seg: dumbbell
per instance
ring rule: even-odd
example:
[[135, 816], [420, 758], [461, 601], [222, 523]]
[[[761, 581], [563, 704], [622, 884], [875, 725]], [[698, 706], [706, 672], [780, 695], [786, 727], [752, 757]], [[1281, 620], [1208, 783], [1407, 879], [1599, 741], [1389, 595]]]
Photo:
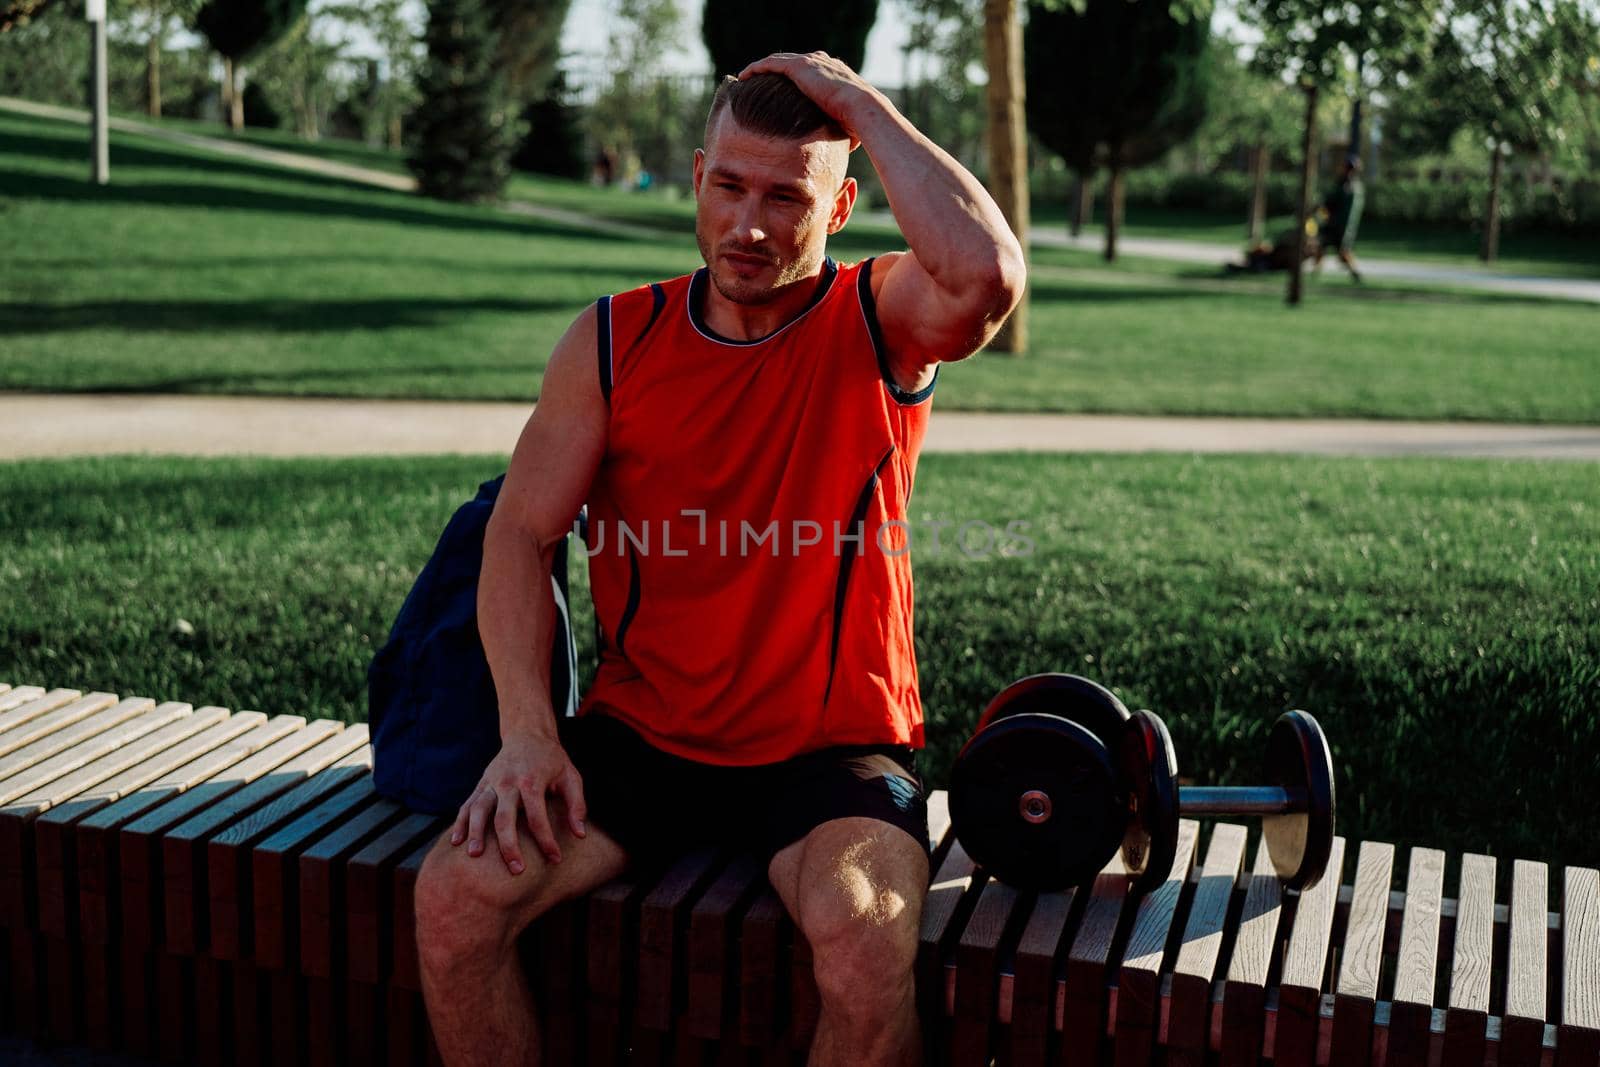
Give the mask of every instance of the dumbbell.
[[1130, 714], [1115, 696], [1093, 681], [1072, 675], [1033, 675], [1005, 688], [986, 708], [977, 730], [956, 761], [951, 777], [950, 808], [954, 830], [973, 860], [1004, 883], [1051, 891], [1091, 880], [1118, 851], [1140, 890], [1164, 881], [1175, 855], [1180, 815], [1262, 815], [1269, 856], [1286, 888], [1307, 888], [1321, 878], [1332, 847], [1334, 802], [1331, 760], [1324, 735], [1310, 714], [1290, 711], [1274, 725], [1267, 747], [1269, 785], [1254, 787], [1177, 787], [1177, 759], [1164, 722], [1148, 710]]

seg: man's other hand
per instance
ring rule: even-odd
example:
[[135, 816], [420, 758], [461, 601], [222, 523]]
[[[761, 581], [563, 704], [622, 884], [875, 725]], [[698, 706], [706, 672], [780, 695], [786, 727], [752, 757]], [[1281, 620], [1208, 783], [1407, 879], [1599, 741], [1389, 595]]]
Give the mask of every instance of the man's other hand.
[[572, 833], [579, 838], [585, 836], [584, 820], [586, 813], [581, 776], [555, 737], [513, 736], [503, 740], [501, 750], [488, 765], [476, 789], [459, 810], [451, 834], [452, 846], [467, 842], [469, 855], [478, 856], [484, 852], [484, 833], [491, 820], [501, 856], [511, 874], [520, 875], [526, 868], [520, 851], [517, 822], [519, 807], [525, 810], [528, 827], [540, 851], [550, 863], [561, 863], [562, 855], [551, 824], [546, 798], [549, 793], [562, 797]]

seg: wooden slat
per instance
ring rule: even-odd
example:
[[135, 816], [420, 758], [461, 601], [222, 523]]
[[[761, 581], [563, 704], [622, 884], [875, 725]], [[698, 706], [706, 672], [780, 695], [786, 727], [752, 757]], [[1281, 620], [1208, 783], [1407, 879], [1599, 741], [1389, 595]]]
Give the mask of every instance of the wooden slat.
[[1600, 870], [1569, 866], [1565, 872], [1562, 920], [1563, 971], [1562, 976], [1562, 1017], [1558, 1032], [1557, 1067], [1593, 1067], [1600, 1058]]
[[1068, 953], [1064, 977], [1057, 983], [1055, 1005], [1056, 1026], [1062, 1032], [1061, 1047], [1064, 1062], [1093, 1062], [1097, 1059], [1104, 1033], [1111, 954], [1129, 887], [1128, 876], [1119, 856], [1111, 861], [1094, 882], [1082, 917]]
[[1342, 837], [1335, 837], [1326, 873], [1316, 886], [1300, 893], [1283, 963], [1273, 1038], [1273, 1062], [1291, 1067], [1311, 1067], [1315, 1062], [1321, 1018], [1321, 990], [1328, 965], [1331, 934], [1342, 870], [1345, 842]]
[[[35, 776], [41, 783], [0, 807], [0, 909], [9, 916], [40, 924], [40, 929], [62, 938], [68, 936], [65, 922], [56, 922], [53, 928], [44, 927], [35, 908], [39, 849], [35, 827], [40, 817], [136, 761], [147, 749], [139, 744], [142, 736], [161, 733], [161, 728], [189, 715], [189, 705], [164, 705], [119, 726], [95, 739], [95, 745], [84, 744], [11, 779], [20, 792], [24, 780]], [[46, 906], [53, 921], [63, 919], [64, 901], [52, 898]], [[80, 765], [65, 774], [48, 765], [67, 758]]]
[[638, 912], [640, 900], [647, 887], [625, 878], [612, 880], [591, 893], [587, 902], [588, 961], [590, 979], [588, 1057], [591, 1064], [614, 1063], [626, 1042], [631, 1018], [628, 1001], [636, 969]]
[[640, 909], [638, 975], [635, 1017], [640, 1027], [662, 1033], [671, 1030], [683, 989], [686, 954], [686, 934], [691, 909], [699, 894], [717, 872], [718, 854], [712, 850], [698, 850], [675, 863], [644, 896]]
[[544, 1063], [574, 1063], [579, 1061], [583, 1030], [583, 995], [587, 969], [583, 927], [584, 906], [581, 898], [564, 902], [544, 914], [522, 938], [524, 944], [532, 936], [538, 952], [526, 965], [537, 981], [536, 1002], [539, 1010], [544, 1046]]
[[11, 783], [18, 774], [69, 749], [127, 719], [143, 713], [150, 706], [143, 699], [119, 704], [114, 694], [93, 693], [0, 737], [0, 795], [10, 794]]
[[1193, 820], [1181, 820], [1174, 862], [1163, 883], [1143, 896], [1139, 902], [1118, 973], [1114, 1061], [1118, 1067], [1141, 1067], [1152, 1061], [1161, 1004], [1161, 975], [1167, 946], [1183, 890], [1193, 866], [1200, 826]]
[[298, 857], [299, 893], [300, 971], [310, 977], [333, 979], [340, 977], [345, 939], [344, 872], [349, 858], [406, 816], [405, 809], [392, 801], [380, 799], [305, 848]]
[[919, 998], [925, 1001], [923, 1008], [924, 1016], [936, 1018], [943, 1015], [946, 999], [945, 957], [953, 948], [960, 931], [959, 913], [974, 904], [976, 899], [963, 903], [970, 893], [974, 896], [975, 866], [959, 840], [952, 840], [937, 871], [933, 876], [921, 918], [916, 966], [916, 982]]
[[781, 950], [790, 922], [783, 904], [769, 886], [758, 893], [743, 917], [739, 947], [739, 1038], [742, 1045], [769, 1048], [775, 1046], [782, 1023], [779, 974], [787, 975], [781, 965]]
[[432, 841], [421, 844], [396, 865], [394, 886], [395, 914], [394, 955], [394, 983], [403, 988], [420, 992], [415, 923], [415, 889], [417, 876], [428, 854], [438, 843], [442, 833]]
[[1224, 1067], [1254, 1067], [1263, 1053], [1268, 978], [1273, 960], [1282, 909], [1282, 890], [1264, 837], [1258, 846], [1255, 862], [1250, 874], [1224, 986], [1220, 1064]]
[[1393, 871], [1394, 846], [1381, 842], [1365, 841], [1359, 847], [1354, 893], [1345, 931], [1340, 969], [1335, 995], [1335, 1010], [1330, 1062], [1337, 1065], [1353, 1065], [1369, 1063], [1383, 949], [1387, 908]]
[[250, 850], [250, 957], [260, 966], [273, 969], [286, 968], [298, 971], [299, 925], [299, 886], [298, 857], [304, 848], [350, 818], [378, 798], [370, 774], [356, 779], [303, 815], [269, 835]]
[[71, 732], [81, 735], [64, 749], [7, 778], [0, 786], [0, 804], [9, 804], [26, 798], [30, 804], [54, 795], [47, 787], [77, 771], [173, 720], [176, 716], [174, 709], [183, 705], [164, 705], [156, 712], [154, 701], [144, 698], [129, 698], [81, 724]]
[[208, 942], [212, 954], [222, 960], [248, 960], [254, 942], [255, 910], [253, 863], [254, 847], [354, 781], [371, 774], [372, 747], [363, 740], [366, 724], [356, 724], [345, 731], [344, 739], [356, 747], [328, 767], [310, 775], [304, 782], [220, 829], [205, 844], [205, 890], [207, 894]]
[[390, 975], [393, 937], [392, 904], [393, 869], [397, 862], [420, 845], [433, 842], [452, 820], [425, 813], [413, 813], [399, 821], [350, 858], [346, 869], [347, 961], [350, 980], [377, 984], [385, 982]]
[[952, 1046], [956, 1062], [987, 1062], [993, 1038], [992, 1024], [996, 1018], [1002, 945], [1008, 931], [1013, 929], [1022, 901], [1019, 893], [1010, 886], [991, 880], [981, 888], [978, 900], [958, 939], [954, 961], [955, 979], [951, 1006], [953, 1010]]
[[[1388, 1034], [1388, 1061], [1398, 1067], [1427, 1067], [1432, 1033], [1433, 998], [1439, 960], [1440, 917], [1446, 856], [1441, 850], [1413, 848], [1406, 883], [1406, 903], [1397, 960]], [[1371, 987], [1375, 999], [1378, 986], [1375, 977]]]
[[1548, 976], [1548, 870], [1546, 864], [1517, 860], [1513, 865], [1505, 1003], [1499, 1052], [1501, 1064], [1534, 1067], [1540, 1063], [1546, 1025]]
[[1055, 966], [1063, 951], [1077, 890], [1069, 889], [1065, 891], [1039, 894], [1020, 936], [1015, 958], [1013, 988], [1008, 1011], [1003, 1012], [1001, 1021], [1010, 1025], [1011, 1061], [1014, 1067], [1029, 1067], [1045, 1064], [1054, 1027]]
[[[120, 925], [120, 900], [118, 872], [118, 835], [122, 826], [177, 795], [204, 782], [303, 725], [304, 719], [290, 717], [267, 720], [259, 713], [247, 712], [236, 715], [175, 750], [173, 759], [187, 759], [101, 809], [82, 818], [75, 826], [74, 845], [77, 856], [81, 937], [105, 944]], [[240, 724], [246, 727], [242, 733], [233, 733]]]
[[[8, 729], [12, 717], [10, 713], [47, 694], [43, 687], [23, 685], [15, 687], [0, 694], [0, 730]], [[74, 699], [78, 694], [73, 690], [73, 696], [65, 699]]]
[[1243, 869], [1248, 834], [1245, 826], [1225, 823], [1214, 826], [1172, 974], [1171, 1006], [1167, 1040], [1169, 1065], [1201, 1065], [1206, 1055], [1212, 1027], [1212, 991], [1223, 947], [1226, 922], [1233, 893]]
[[1490, 1002], [1495, 918], [1495, 893], [1496, 861], [1492, 856], [1468, 854], [1463, 856], [1454, 937], [1451, 979], [1446, 1020], [1443, 1067], [1484, 1063]]
[[366, 750], [366, 724], [357, 724], [347, 729], [332, 730], [325, 738], [272, 769], [269, 773], [222, 798], [161, 834], [166, 943], [169, 950], [190, 955], [207, 949], [210, 923], [206, 845], [210, 837], [289, 794], [298, 799], [304, 791], [299, 788], [335, 764], [345, 764], [331, 774], [343, 782], [366, 772], [370, 757]]
[[[171, 754], [180, 745], [226, 719], [225, 709], [203, 709], [195, 713], [185, 704], [175, 704], [183, 713], [177, 720], [49, 787], [67, 795], [57, 800], [34, 821], [34, 876], [39, 892], [41, 930], [58, 936], [77, 938], [76, 877], [73, 824], [171, 769]], [[101, 770], [125, 763], [125, 769], [102, 778]], [[79, 779], [86, 785], [78, 790]]]
[[137, 947], [154, 948], [163, 944], [161, 933], [166, 910], [162, 907], [162, 840], [166, 832], [235, 792], [246, 787], [342, 729], [342, 724], [329, 719], [311, 722], [224, 771], [170, 799], [122, 828], [118, 835], [119, 887], [122, 898], [122, 936]]
[[752, 856], [738, 856], [695, 903], [690, 916], [688, 936], [688, 984], [685, 1027], [691, 1035], [710, 1040], [732, 1036], [737, 1013], [735, 993], [738, 987], [735, 967], [737, 922], [742, 910], [766, 882], [764, 867]]
[[81, 691], [65, 689], [44, 691], [38, 687], [25, 687], [0, 696], [0, 703], [0, 754], [7, 753], [37, 737], [37, 733], [30, 730], [25, 735], [16, 733], [21, 727], [82, 697]]

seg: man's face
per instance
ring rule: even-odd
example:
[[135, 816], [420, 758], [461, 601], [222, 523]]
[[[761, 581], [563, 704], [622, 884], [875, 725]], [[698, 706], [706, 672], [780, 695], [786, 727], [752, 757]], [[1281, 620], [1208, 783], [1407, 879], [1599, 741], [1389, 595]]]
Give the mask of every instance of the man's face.
[[725, 109], [717, 120], [706, 147], [695, 152], [696, 240], [714, 284], [723, 297], [739, 304], [760, 305], [776, 299], [784, 288], [815, 274], [824, 256], [826, 237], [845, 225], [856, 195], [856, 182], [845, 176], [849, 146], [845, 140], [827, 140], [822, 133], [810, 139], [769, 138], [748, 131]]

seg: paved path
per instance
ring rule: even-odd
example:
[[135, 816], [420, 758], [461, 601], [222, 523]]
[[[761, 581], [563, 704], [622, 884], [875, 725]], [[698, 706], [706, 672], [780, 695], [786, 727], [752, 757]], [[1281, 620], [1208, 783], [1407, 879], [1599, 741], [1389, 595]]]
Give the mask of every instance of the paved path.
[[[1424, 263], [1361, 257], [1362, 271], [1371, 278], [1459, 287], [1511, 294], [1534, 295], [1600, 303], [1600, 280], [1565, 279], [1520, 275], [1484, 269], [1442, 267]], [[111, 129], [152, 137], [228, 155], [399, 191], [415, 191], [415, 180], [406, 175], [279, 150], [227, 138], [204, 136], [123, 118], [109, 119]], [[1240, 247], [1174, 239], [1124, 236], [1118, 245], [1125, 254], [1215, 265], [1240, 258]], [[506, 201], [499, 207], [512, 213], [612, 235], [661, 239], [662, 230], [588, 216], [577, 212], [524, 201]], [[87, 123], [87, 111], [0, 96], [0, 109], [63, 121]], [[1034, 227], [1029, 235], [1032, 244], [1100, 251], [1103, 239], [1092, 231], [1075, 238], [1056, 230]], [[872, 212], [867, 218], [893, 225], [893, 216], [886, 212]], [[1329, 268], [1343, 271], [1335, 262]]]
[[[508, 453], [532, 407], [528, 404], [161, 395], [0, 393], [0, 459], [139, 453], [203, 455], [253, 454], [271, 456]], [[1056, 452], [1300, 453], [1351, 456], [1411, 455], [1600, 460], [1600, 427], [1351, 420], [1295, 420], [971, 413], [935, 410], [924, 448], [930, 452], [983, 452], [1013, 450]]]

